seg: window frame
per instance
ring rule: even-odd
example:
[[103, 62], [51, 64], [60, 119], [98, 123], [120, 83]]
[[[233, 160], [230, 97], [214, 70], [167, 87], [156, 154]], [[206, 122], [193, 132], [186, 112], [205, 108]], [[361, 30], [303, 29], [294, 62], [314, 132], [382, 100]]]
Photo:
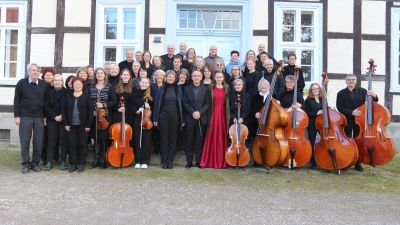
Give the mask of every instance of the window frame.
[[[0, 74], [4, 74], [0, 78], [0, 85], [15, 85], [21, 79], [25, 77], [26, 72], [25, 68], [26, 34], [27, 7], [27, 1], [0, 1], [0, 7], [3, 8], [11, 7], [15, 8], [19, 8], [18, 19], [18, 23], [5, 23], [6, 19], [6, 12], [1, 12], [0, 33]], [[7, 29], [18, 30], [17, 54], [17, 58], [16, 60], [17, 64], [16, 69], [16, 77], [13, 78], [5, 77], [5, 45], [6, 41], [5, 38], [5, 34]]]
[[400, 8], [393, 7], [392, 9], [391, 7], [391, 57], [390, 80], [390, 85], [389, 92], [400, 92], [399, 76], [400, 68], [399, 62], [400, 58], [400, 48], [399, 44], [400, 40], [400, 26], [399, 28], [400, 20]]
[[[104, 61], [104, 51], [105, 47], [111, 48], [114, 47], [116, 48], [116, 54], [115, 63], [117, 64], [125, 59], [125, 53], [124, 49], [129, 48], [133, 48], [134, 51], [136, 51], [143, 48], [144, 40], [144, 28], [145, 0], [118, 0], [114, 1], [108, 0], [98, 0], [96, 4], [96, 25], [95, 23], [96, 31], [95, 39], [94, 56], [94, 67], [100, 67], [104, 66], [104, 63], [110, 61]], [[118, 21], [117, 22], [117, 35], [118, 39], [105, 39], [105, 35], [104, 30], [105, 26], [104, 17], [104, 8], [117, 8]], [[124, 24], [123, 17], [123, 8], [136, 8], [136, 39], [124, 39], [123, 34], [123, 28]]]
[[[274, 21], [274, 54], [273, 56], [277, 59], [283, 59], [283, 49], [295, 49], [295, 53], [297, 57], [296, 64], [301, 67], [301, 52], [304, 51], [310, 50], [314, 51], [314, 62], [310, 65], [313, 66], [310, 81], [305, 82], [307, 87], [314, 82], [319, 82], [320, 78], [319, 74], [321, 74], [323, 66], [323, 54], [322, 50], [323, 46], [323, 7], [322, 3], [306, 3], [284, 2], [275, 2], [274, 5], [275, 20]], [[283, 42], [282, 39], [282, 31], [281, 33], [283, 27], [282, 16], [284, 10], [296, 10], [296, 17], [298, 12], [305, 11], [314, 11], [314, 29], [313, 42], [294, 42]], [[301, 21], [294, 25], [300, 24], [298, 33], [301, 33]], [[301, 37], [298, 37], [300, 41]], [[303, 66], [309, 66], [308, 64]], [[301, 14], [298, 16], [301, 17]], [[296, 32], [295, 35], [296, 38]]]

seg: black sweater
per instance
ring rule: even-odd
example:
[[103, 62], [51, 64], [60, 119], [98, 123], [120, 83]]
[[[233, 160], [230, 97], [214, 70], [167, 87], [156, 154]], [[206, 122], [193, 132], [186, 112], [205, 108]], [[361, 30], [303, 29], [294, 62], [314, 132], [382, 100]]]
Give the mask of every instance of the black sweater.
[[[287, 108], [291, 107], [293, 103], [294, 91], [295, 90], [288, 91], [286, 90], [279, 98], [278, 100], [280, 101], [282, 107], [286, 109]], [[297, 102], [301, 104], [303, 109], [304, 106], [304, 100], [302, 96], [302, 93], [298, 92], [297, 95]]]
[[118, 65], [120, 70], [120, 72], [125, 69], [128, 69], [131, 73], [133, 76], [133, 72], [132, 68], [134, 60], [131, 61], [133, 62], [128, 62], [127, 60], [123, 60], [125, 61], [121, 61]]
[[[82, 95], [77, 98], [78, 102], [77, 103], [81, 127], [90, 128], [93, 118], [93, 114], [94, 108], [93, 110], [92, 100], [89, 94], [84, 92], [83, 91]], [[62, 116], [63, 120], [62, 121], [64, 126], [70, 126], [72, 123], [72, 118], [74, 107], [75, 100], [76, 98], [73, 94], [72, 92], [68, 93], [67, 93], [64, 99], [62, 107]]]
[[260, 75], [257, 71], [255, 71], [251, 73], [250, 72], [244, 76], [246, 81], [246, 93], [247, 93], [252, 97], [257, 94], [258, 88], [258, 83], [260, 79], [261, 76]]
[[[282, 93], [284, 92], [285, 88], [285, 84], [283, 76], [281, 74], [276, 80], [274, 88], [274, 92], [273, 92], [276, 97], [279, 98]], [[271, 83], [273, 79], [275, 71], [274, 68], [270, 73], [265, 69], [264, 69], [260, 72], [259, 70], [260, 75], [260, 79], [263, 78], [267, 80], [270, 84], [270, 85], [272, 89], [272, 85]], [[262, 72], [264, 71], [264, 77], [262, 73]], [[258, 86], [258, 82], [257, 80], [257, 84]], [[257, 89], [257, 91], [256, 94], [258, 91]]]
[[44, 110], [45, 96], [47, 92], [48, 88], [47, 83], [43, 80], [38, 79], [38, 85], [29, 83], [29, 77], [19, 80], [15, 88], [14, 105], [14, 117], [44, 117]]
[[58, 122], [54, 120], [55, 117], [61, 115], [62, 113], [62, 104], [64, 96], [69, 92], [65, 87], [61, 87], [63, 88], [57, 92], [53, 87], [48, 90], [45, 101], [45, 107], [46, 117], [48, 122]]
[[[299, 72], [298, 70], [299, 76], [297, 81], [298, 87], [299, 92], [302, 92], [305, 86], [305, 83], [302, 69], [299, 66]], [[295, 65], [288, 65], [284, 67], [282, 71], [283, 78], [284, 78], [288, 75], [294, 75], [294, 69]]]

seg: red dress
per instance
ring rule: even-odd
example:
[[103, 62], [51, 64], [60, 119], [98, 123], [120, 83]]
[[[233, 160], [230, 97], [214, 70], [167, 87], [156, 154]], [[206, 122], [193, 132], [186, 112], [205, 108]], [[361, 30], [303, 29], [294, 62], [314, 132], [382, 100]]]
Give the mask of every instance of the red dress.
[[213, 91], [214, 95], [213, 100], [213, 106], [209, 133], [206, 135], [201, 159], [200, 166], [207, 168], [226, 168], [227, 164], [225, 158], [225, 154], [227, 150], [227, 128], [226, 119], [225, 96], [225, 89], [221, 88], [213, 87]]

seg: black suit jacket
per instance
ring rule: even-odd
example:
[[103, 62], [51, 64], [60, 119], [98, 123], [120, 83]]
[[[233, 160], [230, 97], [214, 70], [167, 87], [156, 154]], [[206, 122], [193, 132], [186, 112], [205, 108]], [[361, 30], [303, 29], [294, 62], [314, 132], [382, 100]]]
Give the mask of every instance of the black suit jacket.
[[[80, 122], [82, 127], [86, 128], [90, 128], [93, 119], [93, 115], [94, 109], [92, 104], [92, 100], [89, 94], [84, 92], [83, 91], [82, 95], [77, 98], [78, 100], [77, 104], [78, 108]], [[62, 122], [64, 126], [70, 126], [72, 122], [72, 117], [74, 106], [75, 101], [75, 97], [72, 92], [69, 92], [65, 97], [63, 101], [62, 108]]]
[[201, 115], [200, 119], [203, 124], [207, 124], [207, 117], [206, 113], [209, 106], [209, 93], [208, 88], [203, 85], [199, 85], [199, 91], [197, 101], [196, 101], [193, 90], [194, 86], [195, 85], [191, 84], [186, 86], [183, 89], [183, 105], [186, 115], [186, 122], [189, 123], [196, 122], [192, 115], [195, 111], [199, 111]]

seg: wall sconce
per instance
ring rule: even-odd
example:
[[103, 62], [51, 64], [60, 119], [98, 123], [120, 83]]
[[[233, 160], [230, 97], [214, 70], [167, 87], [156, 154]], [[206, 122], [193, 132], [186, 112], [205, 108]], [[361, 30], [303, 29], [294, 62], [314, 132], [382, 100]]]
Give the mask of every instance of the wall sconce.
[[154, 43], [161, 43], [161, 37], [159, 37], [155, 36], [154, 39]]

